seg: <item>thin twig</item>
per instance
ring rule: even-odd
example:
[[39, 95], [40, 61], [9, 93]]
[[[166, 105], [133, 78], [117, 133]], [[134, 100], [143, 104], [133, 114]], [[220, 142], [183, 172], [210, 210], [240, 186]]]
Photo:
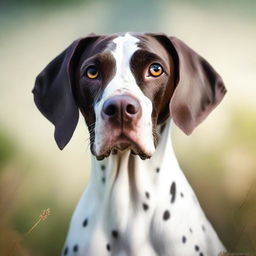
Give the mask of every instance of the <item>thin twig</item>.
[[42, 215], [39, 215], [39, 218], [33, 226], [19, 239], [17, 239], [17, 240], [13, 242], [13, 246], [12, 246], [10, 251], [8, 255], [11, 256], [12, 256], [19, 243], [26, 239], [27, 236], [38, 226], [40, 222], [46, 220], [46, 219], [50, 214], [50, 208], [46, 209], [40, 214]]

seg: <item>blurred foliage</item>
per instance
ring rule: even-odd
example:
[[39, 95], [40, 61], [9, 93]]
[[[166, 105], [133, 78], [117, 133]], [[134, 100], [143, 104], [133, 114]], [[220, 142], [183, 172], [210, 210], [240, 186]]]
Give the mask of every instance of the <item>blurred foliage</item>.
[[[220, 4], [222, 5], [229, 4], [233, 5], [244, 4], [242, 5], [247, 4], [255, 4], [255, 0], [185, 0], [182, 2], [186, 2], [187, 1], [191, 3], [197, 3], [204, 4], [208, 5], [212, 3], [216, 5], [216, 4]], [[171, 1], [173, 0], [169, 0]]]
[[0, 169], [1, 171], [1, 167], [7, 163], [13, 156], [15, 153], [15, 148], [14, 143], [10, 138], [10, 137], [5, 134], [0, 128]]
[[0, 5], [5, 6], [43, 6], [58, 6], [70, 4], [71, 5], [83, 2], [83, 3], [86, 2], [93, 1], [91, 0], [72, 0], [74, 1], [66, 0], [2, 0], [0, 4]]
[[[0, 137], [0, 255], [20, 256], [27, 255], [59, 255], [64, 241], [69, 219], [72, 212], [72, 207], [68, 208], [59, 204], [57, 199], [51, 192], [51, 182], [45, 184], [39, 179], [35, 180], [31, 183], [32, 174], [36, 165], [38, 170], [38, 164], [29, 155], [25, 155], [18, 150], [19, 145], [13, 142], [11, 135], [1, 130]], [[40, 223], [26, 238], [24, 236], [26, 233], [38, 219], [39, 214], [46, 208], [51, 208], [51, 214], [45, 221]], [[43, 186], [41, 191], [39, 186]], [[49, 241], [55, 241], [51, 244]]]
[[249, 149], [252, 153], [256, 153], [256, 139], [252, 139], [256, 137], [256, 111], [250, 110], [245, 111], [245, 110], [238, 109], [234, 112], [237, 113], [231, 117], [230, 122], [230, 126], [234, 127], [229, 131], [231, 132], [230, 137], [232, 137], [236, 139], [235, 143], [242, 145]]

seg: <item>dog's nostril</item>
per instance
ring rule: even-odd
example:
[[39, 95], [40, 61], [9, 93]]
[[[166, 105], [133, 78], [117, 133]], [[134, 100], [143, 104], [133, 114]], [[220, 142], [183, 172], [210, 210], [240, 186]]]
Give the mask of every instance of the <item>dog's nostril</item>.
[[117, 107], [115, 105], [111, 104], [112, 105], [108, 105], [104, 110], [104, 113], [109, 116], [115, 115], [117, 111]]
[[119, 96], [114, 96], [106, 100], [103, 105], [102, 110], [102, 117], [105, 118], [111, 118], [112, 122], [114, 117], [116, 117], [121, 120], [122, 118], [129, 119], [136, 119], [140, 118], [140, 114], [141, 110], [140, 104], [137, 99], [131, 96], [127, 95], [117, 95]]
[[129, 114], [136, 114], [138, 112], [138, 108], [136, 108], [136, 106], [132, 104], [128, 104], [126, 107], [126, 112]]

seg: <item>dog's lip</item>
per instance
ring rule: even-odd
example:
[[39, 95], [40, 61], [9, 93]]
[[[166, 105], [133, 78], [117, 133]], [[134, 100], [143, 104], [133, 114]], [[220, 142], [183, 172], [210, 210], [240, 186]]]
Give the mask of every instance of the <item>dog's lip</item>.
[[112, 141], [112, 142], [104, 147], [98, 155], [97, 154], [95, 155], [98, 160], [102, 160], [107, 157], [111, 154], [116, 154], [120, 151], [123, 151], [129, 149], [131, 150], [132, 154], [137, 155], [143, 160], [151, 157], [151, 155], [145, 153], [139, 144], [133, 139], [131, 137], [129, 134], [123, 131]]

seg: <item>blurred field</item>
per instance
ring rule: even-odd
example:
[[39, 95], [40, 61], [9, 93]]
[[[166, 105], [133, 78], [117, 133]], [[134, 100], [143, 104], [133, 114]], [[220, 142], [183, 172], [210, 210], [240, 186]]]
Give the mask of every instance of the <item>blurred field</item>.
[[222, 76], [228, 89], [228, 93], [223, 102], [201, 126], [189, 137], [185, 136], [175, 127], [173, 131], [173, 139], [178, 158], [187, 176], [196, 191], [202, 205], [224, 243], [231, 252], [256, 252], [256, 103], [255, 99], [256, 91], [256, 5], [253, 1], [215, 2], [208, 1], [180, 2], [157, 1], [89, 1], [63, 5], [56, 0], [54, 5], [30, 5], [16, 6], [3, 6], [0, 10], [0, 178], [0, 255], [8, 255], [13, 243], [35, 223], [43, 209], [51, 208], [51, 215], [34, 230], [17, 248], [13, 255], [31, 255], [36, 256], [59, 255], [65, 236], [71, 214], [88, 180], [90, 167], [87, 129], [81, 119], [72, 140], [65, 150], [60, 153], [53, 139], [53, 127], [38, 111], [34, 105], [31, 92], [36, 75], [43, 69], [45, 65], [75, 39], [91, 32], [100, 33], [108, 33], [120, 31], [160, 31], [179, 37], [208, 60]]

